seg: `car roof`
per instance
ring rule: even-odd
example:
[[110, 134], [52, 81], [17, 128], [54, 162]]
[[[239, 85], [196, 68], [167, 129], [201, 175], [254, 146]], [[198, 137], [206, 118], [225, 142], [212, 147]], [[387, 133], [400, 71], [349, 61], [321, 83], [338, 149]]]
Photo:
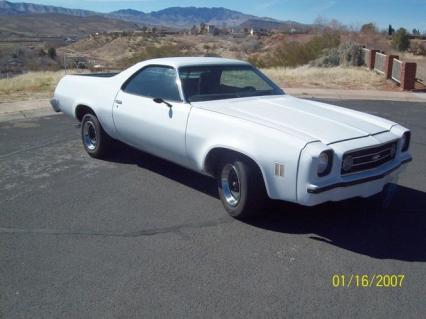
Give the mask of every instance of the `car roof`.
[[185, 66], [211, 65], [235, 64], [250, 65], [247, 62], [235, 59], [220, 58], [214, 57], [172, 57], [168, 58], [162, 58], [147, 60], [141, 63], [145, 65], [155, 64], [171, 66], [177, 68]]

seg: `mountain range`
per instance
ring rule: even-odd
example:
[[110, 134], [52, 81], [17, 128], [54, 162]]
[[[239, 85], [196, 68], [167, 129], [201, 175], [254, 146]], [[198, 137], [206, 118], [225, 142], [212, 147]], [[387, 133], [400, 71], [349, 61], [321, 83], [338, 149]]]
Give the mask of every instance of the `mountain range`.
[[77, 16], [84, 16], [95, 15], [98, 13], [91, 11], [76, 9], [71, 9], [53, 6], [36, 4], [32, 3], [17, 3], [5, 1], [0, 1], [0, 16], [15, 16], [37, 14], [47, 14], [51, 13], [62, 14]]
[[19, 16], [55, 14], [83, 17], [101, 16], [106, 18], [125, 21], [141, 25], [162, 26], [180, 28], [186, 28], [203, 23], [216, 25], [233, 27], [242, 25], [245, 27], [259, 27], [259, 25], [269, 28], [277, 28], [279, 29], [303, 25], [293, 21], [281, 21], [264, 17], [258, 17], [220, 7], [207, 8], [205, 7], [172, 7], [157, 11], [146, 13], [141, 11], [130, 9], [125, 9], [107, 13], [103, 13], [85, 10], [64, 8], [60, 7], [27, 3], [19, 3], [4, 1], [0, 1], [0, 16]]

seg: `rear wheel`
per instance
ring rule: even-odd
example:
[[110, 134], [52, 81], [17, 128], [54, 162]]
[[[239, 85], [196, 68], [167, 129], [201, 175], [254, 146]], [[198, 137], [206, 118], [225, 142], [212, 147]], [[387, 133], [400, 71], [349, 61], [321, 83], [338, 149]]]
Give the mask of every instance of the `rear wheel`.
[[110, 151], [111, 147], [113, 141], [109, 135], [104, 131], [98, 120], [96, 116], [92, 114], [87, 114], [83, 116], [81, 124], [81, 135], [83, 144], [86, 151], [91, 157], [97, 158], [101, 158], [105, 156]]
[[219, 195], [222, 202], [225, 208], [230, 215], [239, 219], [244, 219], [255, 215], [264, 204], [266, 196], [262, 175], [257, 167], [252, 163], [245, 159], [234, 157], [230, 157], [222, 161], [219, 167], [217, 175]]

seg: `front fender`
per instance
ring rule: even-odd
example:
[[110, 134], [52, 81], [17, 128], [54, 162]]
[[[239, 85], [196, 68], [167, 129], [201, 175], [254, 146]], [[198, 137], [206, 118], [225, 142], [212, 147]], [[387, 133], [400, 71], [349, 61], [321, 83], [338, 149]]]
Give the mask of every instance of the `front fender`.
[[[216, 148], [225, 148], [245, 155], [253, 160], [259, 167], [262, 173], [269, 198], [296, 202], [296, 183], [299, 155], [306, 142], [296, 137], [291, 136], [278, 130], [234, 117], [198, 108], [193, 108], [188, 120], [186, 144], [189, 162], [194, 169], [205, 173], [205, 161], [210, 151]], [[275, 163], [283, 165], [284, 169], [283, 177], [275, 175]]]

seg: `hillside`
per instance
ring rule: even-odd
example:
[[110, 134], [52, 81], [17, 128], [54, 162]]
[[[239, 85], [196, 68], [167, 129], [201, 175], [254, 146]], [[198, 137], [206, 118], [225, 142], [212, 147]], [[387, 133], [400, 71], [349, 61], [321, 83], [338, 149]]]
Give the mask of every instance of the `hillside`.
[[91, 16], [83, 17], [61, 14], [36, 14], [38, 15], [22, 16], [16, 19], [16, 16], [0, 16], [0, 38], [5, 38], [11, 36], [45, 37], [70, 36], [81, 37], [95, 32], [99, 32], [121, 30], [133, 30], [138, 27], [134, 23], [97, 16]]

